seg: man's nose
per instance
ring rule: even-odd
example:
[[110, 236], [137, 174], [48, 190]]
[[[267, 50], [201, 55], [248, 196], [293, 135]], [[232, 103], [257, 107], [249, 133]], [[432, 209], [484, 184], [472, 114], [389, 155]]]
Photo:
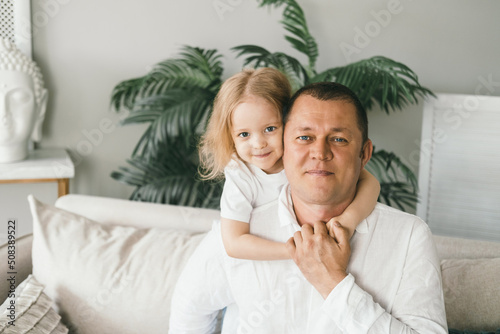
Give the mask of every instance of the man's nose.
[[333, 153], [328, 142], [325, 140], [317, 140], [311, 145], [310, 154], [311, 158], [323, 161], [325, 160], [329, 160], [333, 158]]

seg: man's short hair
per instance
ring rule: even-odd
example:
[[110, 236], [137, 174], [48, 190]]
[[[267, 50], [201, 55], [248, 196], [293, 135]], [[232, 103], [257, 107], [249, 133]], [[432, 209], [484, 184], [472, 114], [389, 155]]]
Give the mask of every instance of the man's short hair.
[[322, 101], [338, 100], [348, 102], [355, 106], [358, 126], [362, 135], [362, 145], [368, 140], [368, 121], [366, 112], [357, 95], [349, 88], [341, 84], [333, 82], [320, 82], [318, 83], [313, 83], [305, 86], [298, 90], [292, 97], [284, 108], [283, 113], [283, 123], [286, 124], [288, 120], [294, 104], [297, 98], [303, 95], [308, 95]]

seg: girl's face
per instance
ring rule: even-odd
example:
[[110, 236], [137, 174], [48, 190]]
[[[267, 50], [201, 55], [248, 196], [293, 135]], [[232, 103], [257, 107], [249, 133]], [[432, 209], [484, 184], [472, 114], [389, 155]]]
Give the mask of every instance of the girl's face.
[[249, 96], [234, 109], [232, 116], [232, 137], [234, 141], [237, 154], [244, 161], [253, 164], [269, 174], [277, 173], [283, 169], [282, 159], [283, 151], [283, 127], [280, 115], [274, 106], [262, 98], [254, 96]]

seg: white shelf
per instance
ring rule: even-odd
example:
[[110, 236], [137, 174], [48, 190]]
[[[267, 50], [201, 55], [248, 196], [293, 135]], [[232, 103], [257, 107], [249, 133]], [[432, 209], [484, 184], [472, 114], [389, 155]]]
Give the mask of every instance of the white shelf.
[[0, 180], [52, 179], [56, 179], [73, 178], [75, 173], [74, 169], [74, 165], [69, 155], [64, 149], [58, 148], [53, 148], [51, 149], [37, 149], [30, 152], [28, 158], [19, 162], [5, 163], [0, 163]]

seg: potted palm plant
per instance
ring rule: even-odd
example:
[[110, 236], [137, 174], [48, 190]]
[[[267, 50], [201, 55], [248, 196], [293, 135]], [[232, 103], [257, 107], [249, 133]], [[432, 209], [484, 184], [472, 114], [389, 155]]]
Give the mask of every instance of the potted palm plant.
[[[149, 125], [137, 144], [126, 167], [121, 167], [111, 175], [114, 179], [136, 187], [130, 199], [199, 207], [218, 208], [222, 187], [221, 183], [201, 180], [197, 174], [199, 164], [197, 145], [212, 110], [212, 104], [222, 82], [223, 66], [220, 52], [184, 45], [178, 57], [170, 58], [157, 64], [145, 76], [121, 82], [114, 88], [111, 99], [112, 107], [118, 111], [125, 110], [130, 113], [121, 123], [126, 124], [148, 123]], [[285, 37], [293, 48], [307, 57], [308, 62], [303, 64], [295, 58], [282, 52], [272, 52], [257, 45], [242, 45], [232, 48], [237, 57], [243, 58], [243, 65], [249, 67], [274, 67], [286, 74], [295, 90], [312, 82], [331, 81], [342, 83], [356, 92], [368, 111], [376, 104], [387, 113], [418, 102], [418, 98], [433, 94], [430, 90], [421, 86], [415, 73], [405, 65], [382, 56], [373, 57], [343, 66], [335, 67], [319, 72], [316, 68], [318, 49], [315, 39], [309, 32], [304, 12], [295, 0], [260, 0], [259, 6], [283, 7], [282, 25], [288, 33]], [[395, 154], [382, 150], [375, 150], [372, 158], [366, 168], [379, 179], [381, 186], [380, 201], [403, 209], [415, 207], [417, 200], [417, 181], [413, 172]]]

